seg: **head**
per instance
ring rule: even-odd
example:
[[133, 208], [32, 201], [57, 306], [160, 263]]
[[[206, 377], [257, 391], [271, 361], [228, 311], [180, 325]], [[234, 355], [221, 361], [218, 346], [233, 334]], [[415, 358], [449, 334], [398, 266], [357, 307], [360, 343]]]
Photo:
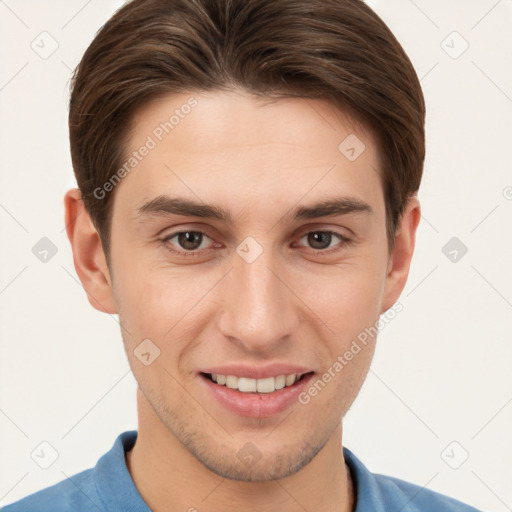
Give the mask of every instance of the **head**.
[[[224, 477], [248, 481], [287, 476], [307, 464], [327, 444], [358, 393], [370, 365], [376, 338], [374, 334], [313, 399], [278, 414], [253, 416], [227, 411], [207, 395], [206, 370], [228, 364], [262, 368], [276, 362], [305, 368], [314, 382], [333, 366], [359, 336], [398, 300], [407, 278], [420, 212], [416, 194], [420, 185], [424, 156], [424, 103], [419, 81], [403, 49], [379, 17], [360, 0], [132, 0], [116, 13], [98, 33], [77, 68], [73, 79], [69, 121], [72, 160], [79, 189], [66, 194], [68, 234], [73, 247], [75, 266], [94, 308], [119, 315], [126, 353], [144, 399], [143, 404], [160, 428], [165, 428], [203, 465]], [[262, 455], [257, 465], [244, 465], [236, 453], [251, 441]], [[141, 362], [140, 351], [151, 354], [147, 365]]]

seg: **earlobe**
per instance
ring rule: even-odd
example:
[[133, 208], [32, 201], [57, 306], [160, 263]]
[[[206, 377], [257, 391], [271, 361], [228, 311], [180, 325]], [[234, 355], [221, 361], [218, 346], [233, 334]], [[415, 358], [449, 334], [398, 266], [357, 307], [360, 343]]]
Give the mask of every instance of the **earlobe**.
[[65, 218], [67, 235], [72, 247], [75, 270], [86, 292], [90, 304], [96, 309], [102, 312], [113, 314], [117, 313], [108, 267], [99, 235], [83, 203], [79, 189], [74, 188], [67, 191], [64, 198], [65, 210]]
[[388, 310], [398, 299], [404, 288], [407, 281], [411, 262], [414, 251], [416, 232], [420, 220], [421, 214], [420, 204], [417, 196], [412, 196], [409, 200], [397, 227], [393, 252], [390, 256], [387, 271], [384, 298], [382, 306], [381, 314]]

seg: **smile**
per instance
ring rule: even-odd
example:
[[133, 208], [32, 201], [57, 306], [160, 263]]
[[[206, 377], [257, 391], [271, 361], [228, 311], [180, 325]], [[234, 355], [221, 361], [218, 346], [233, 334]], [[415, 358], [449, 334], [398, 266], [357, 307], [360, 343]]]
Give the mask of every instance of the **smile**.
[[232, 375], [225, 375], [210, 373], [212, 374], [203, 374], [219, 385], [245, 393], [270, 393], [293, 385], [306, 375], [306, 373], [300, 374], [281, 375], [261, 379], [257, 379], [244, 377], [240, 377]]
[[307, 373], [292, 373], [280, 374], [279, 369], [276, 376], [268, 376], [268, 371], [266, 370], [267, 376], [261, 378], [247, 377], [241, 377], [230, 374], [224, 374], [209, 372], [199, 372], [200, 382], [211, 398], [224, 409], [238, 416], [257, 418], [268, 418], [284, 412], [298, 402], [298, 397], [314, 376], [315, 372], [311, 371]]

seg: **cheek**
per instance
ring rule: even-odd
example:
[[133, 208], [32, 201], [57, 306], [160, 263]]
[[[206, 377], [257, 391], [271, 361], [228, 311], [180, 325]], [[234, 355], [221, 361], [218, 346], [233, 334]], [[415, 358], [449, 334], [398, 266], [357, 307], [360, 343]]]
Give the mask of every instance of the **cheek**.
[[380, 266], [367, 261], [355, 263], [327, 269], [323, 272], [309, 273], [304, 272], [293, 276], [294, 290], [303, 301], [335, 334], [331, 333], [341, 348], [345, 343], [378, 319], [383, 292], [384, 274]]
[[124, 275], [119, 274], [119, 279], [115, 286], [115, 294], [120, 319], [134, 344], [145, 338], [153, 339], [157, 344], [163, 344], [164, 340], [174, 339], [178, 344], [184, 329], [189, 329], [195, 325], [199, 325], [198, 318], [204, 311], [204, 307], [208, 302], [207, 293], [215, 283], [211, 276], [198, 273], [194, 274], [154, 268], [142, 272], [133, 264], [134, 268], [130, 269], [126, 266]]

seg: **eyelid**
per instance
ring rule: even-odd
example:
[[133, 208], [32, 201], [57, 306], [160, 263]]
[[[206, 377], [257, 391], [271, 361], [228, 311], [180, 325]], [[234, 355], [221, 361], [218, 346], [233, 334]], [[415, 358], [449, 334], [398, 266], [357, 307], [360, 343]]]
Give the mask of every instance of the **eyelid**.
[[201, 229], [189, 229], [185, 228], [185, 229], [181, 228], [182, 229], [166, 234], [162, 237], [162, 240], [168, 240], [173, 237], [180, 234], [185, 233], [198, 233], [202, 235], [211, 239], [207, 232]]
[[309, 230], [305, 232], [297, 238], [301, 239], [308, 235], [312, 233], [326, 233], [334, 236], [339, 238], [342, 242], [343, 241], [349, 240], [349, 237], [343, 234], [336, 231], [323, 229], [324, 230], [318, 229], [314, 229], [316, 230]]
[[299, 228], [297, 232], [300, 236], [312, 232], [328, 232], [333, 233], [346, 238], [356, 237], [355, 232], [346, 226], [334, 225], [333, 224], [317, 222], [317, 223], [308, 224]]

